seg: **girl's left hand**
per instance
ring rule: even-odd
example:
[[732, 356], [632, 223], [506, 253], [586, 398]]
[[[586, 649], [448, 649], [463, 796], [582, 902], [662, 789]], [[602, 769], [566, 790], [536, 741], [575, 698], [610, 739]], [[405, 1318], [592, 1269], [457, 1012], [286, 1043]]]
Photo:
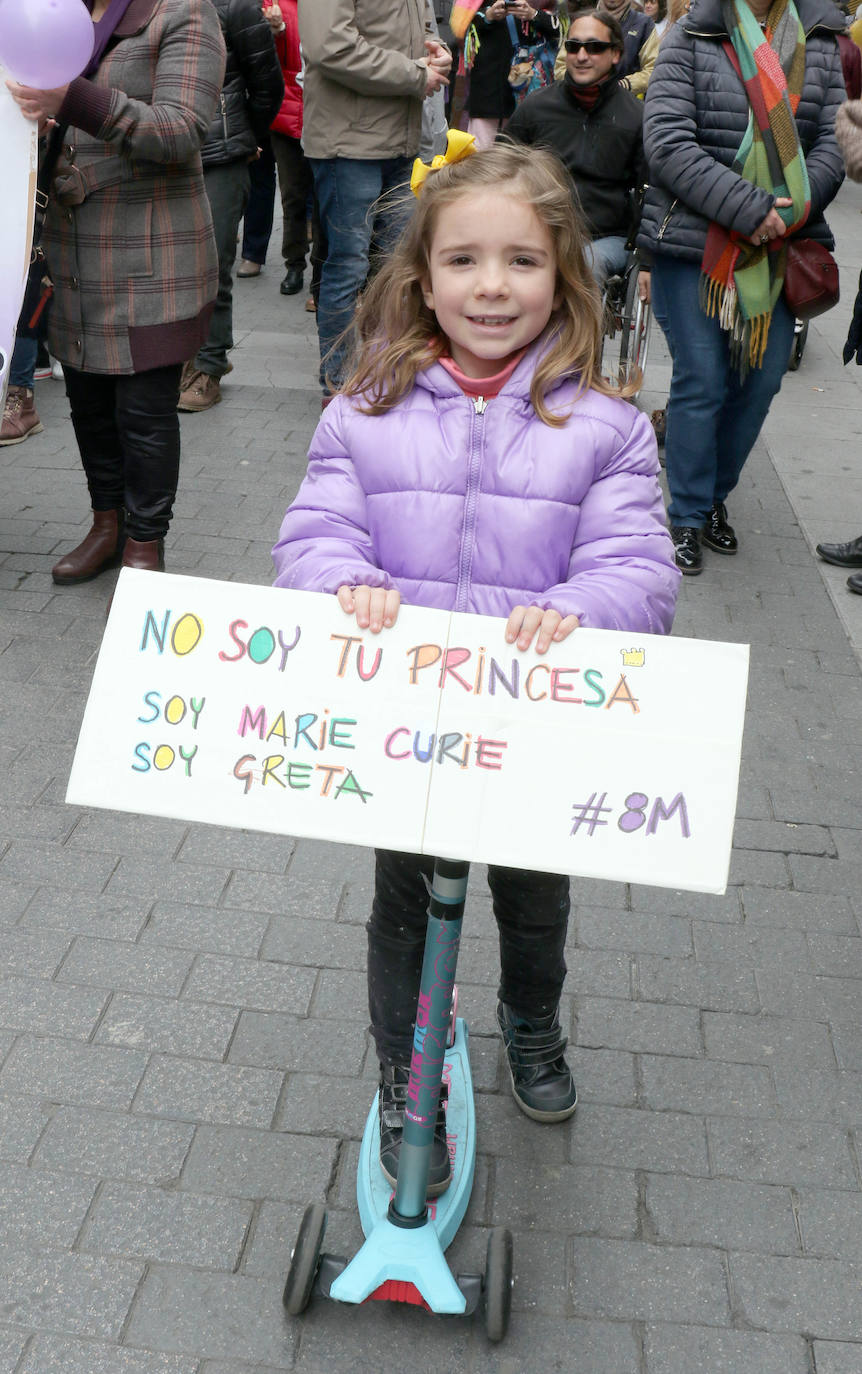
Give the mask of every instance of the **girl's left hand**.
[[349, 615], [355, 614], [358, 627], [362, 629], [369, 629], [375, 634], [394, 625], [400, 604], [400, 592], [396, 589], [373, 588], [364, 584], [351, 587], [345, 584], [338, 589], [337, 596], [340, 607]]
[[25, 117], [38, 122], [41, 128], [48, 120], [55, 118], [61, 107], [68, 91], [68, 84], [56, 89], [44, 90], [23, 86], [16, 82], [7, 79], [6, 85]]
[[561, 642], [578, 627], [579, 621], [576, 616], [570, 615], [564, 618], [554, 609], [543, 611], [539, 606], [515, 606], [508, 617], [505, 633], [506, 643], [516, 643], [519, 650], [525, 650], [529, 648], [534, 636], [538, 632], [535, 648], [537, 653], [542, 654], [546, 652], [552, 642]]

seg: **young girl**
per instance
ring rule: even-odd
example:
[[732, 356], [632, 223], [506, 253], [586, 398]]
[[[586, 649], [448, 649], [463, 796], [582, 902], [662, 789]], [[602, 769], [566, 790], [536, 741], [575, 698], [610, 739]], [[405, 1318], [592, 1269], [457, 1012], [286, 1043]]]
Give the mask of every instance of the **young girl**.
[[[285, 517], [275, 551], [276, 585], [331, 592], [362, 629], [376, 633], [395, 623], [400, 601], [506, 618], [500, 632], [508, 644], [544, 653], [580, 625], [655, 634], [669, 631], [679, 581], [662, 509], [655, 441], [648, 421], [599, 376], [602, 314], [568, 177], [551, 153], [503, 143], [430, 173], [419, 193], [416, 212], [394, 253], [364, 295], [358, 319], [361, 346], [353, 375], [323, 415], [311, 445], [307, 476]], [[569, 904], [567, 877], [490, 866], [488, 875], [500, 936], [501, 964], [498, 1015], [517, 1104], [536, 1121], [557, 1122], [571, 1116], [578, 1102], [558, 1015]], [[396, 1176], [423, 949], [431, 858], [378, 850], [369, 937], [368, 977], [371, 1026], [380, 1062], [381, 1167], [391, 1182]], [[442, 1110], [432, 1162], [431, 1191], [442, 1192], [450, 1177]]]

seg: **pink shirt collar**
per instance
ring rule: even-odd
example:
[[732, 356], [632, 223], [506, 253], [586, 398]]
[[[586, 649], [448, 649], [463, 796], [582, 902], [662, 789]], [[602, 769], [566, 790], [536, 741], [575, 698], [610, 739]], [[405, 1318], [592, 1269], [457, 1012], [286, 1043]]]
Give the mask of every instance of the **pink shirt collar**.
[[510, 378], [527, 351], [526, 347], [514, 354], [496, 374], [482, 379], [467, 377], [449, 355], [443, 354], [437, 360], [458, 385], [465, 394], [472, 397], [482, 397], [487, 400], [496, 397]]

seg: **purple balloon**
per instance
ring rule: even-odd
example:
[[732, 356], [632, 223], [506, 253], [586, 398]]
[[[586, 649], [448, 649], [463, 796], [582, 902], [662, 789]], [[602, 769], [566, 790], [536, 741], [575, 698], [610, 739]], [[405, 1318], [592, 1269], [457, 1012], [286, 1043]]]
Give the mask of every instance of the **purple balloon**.
[[53, 89], [64, 85], [80, 74], [87, 65], [92, 54], [95, 35], [91, 15], [80, 0], [0, 0], [0, 60], [12, 77], [22, 85], [43, 89]]

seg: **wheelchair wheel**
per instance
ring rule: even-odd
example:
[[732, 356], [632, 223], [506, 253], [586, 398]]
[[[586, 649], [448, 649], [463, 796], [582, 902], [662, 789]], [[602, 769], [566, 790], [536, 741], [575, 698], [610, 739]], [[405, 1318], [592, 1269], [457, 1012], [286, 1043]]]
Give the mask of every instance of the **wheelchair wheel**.
[[615, 384], [629, 382], [638, 368], [642, 373], [646, 367], [651, 319], [650, 306], [639, 301], [637, 281], [638, 275], [637, 263], [632, 262], [624, 276], [609, 277], [604, 294], [605, 332], [602, 369], [603, 374]]
[[795, 325], [793, 341], [788, 366], [788, 371], [795, 371], [799, 369], [808, 335], [809, 321], [797, 321]]
[[628, 273], [619, 352], [619, 364], [621, 380], [629, 381], [638, 369], [643, 373], [646, 368], [651, 320], [651, 309], [649, 304], [641, 301], [638, 292], [638, 270], [634, 265]]

